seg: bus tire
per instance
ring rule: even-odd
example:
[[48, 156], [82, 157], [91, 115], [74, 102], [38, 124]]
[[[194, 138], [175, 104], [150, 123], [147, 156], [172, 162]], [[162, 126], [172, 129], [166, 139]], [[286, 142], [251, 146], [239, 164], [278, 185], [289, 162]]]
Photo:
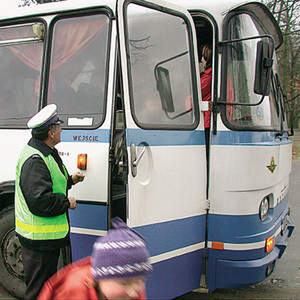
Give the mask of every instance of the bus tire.
[[12, 295], [18, 298], [23, 298], [25, 290], [25, 284], [23, 280], [24, 276], [23, 264], [22, 263], [21, 246], [15, 232], [14, 208], [11, 206], [4, 209], [0, 212], [0, 282], [3, 287]]

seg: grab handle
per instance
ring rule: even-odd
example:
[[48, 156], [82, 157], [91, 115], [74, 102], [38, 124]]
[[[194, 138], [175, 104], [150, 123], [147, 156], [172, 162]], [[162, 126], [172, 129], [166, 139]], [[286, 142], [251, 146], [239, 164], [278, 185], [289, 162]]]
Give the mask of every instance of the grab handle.
[[131, 166], [131, 172], [133, 177], [136, 177], [137, 173], [137, 168], [139, 163], [145, 152], [146, 148], [145, 146], [142, 147], [138, 154], [137, 153], [137, 149], [136, 145], [132, 144], [131, 144], [130, 148]]

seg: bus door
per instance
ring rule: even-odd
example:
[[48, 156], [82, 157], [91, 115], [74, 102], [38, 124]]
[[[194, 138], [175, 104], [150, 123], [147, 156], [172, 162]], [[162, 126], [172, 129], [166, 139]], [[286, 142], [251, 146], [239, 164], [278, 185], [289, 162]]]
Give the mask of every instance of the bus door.
[[127, 191], [127, 223], [144, 236], [150, 251], [154, 271], [148, 283], [149, 298], [162, 299], [175, 297], [200, 286], [200, 274], [203, 270], [202, 260], [205, 244], [205, 226], [206, 212], [205, 207], [206, 169], [203, 121], [199, 122], [198, 95], [199, 76], [195, 71], [195, 36], [191, 18], [185, 10], [167, 5], [162, 6], [151, 2], [128, 1], [120, 0], [118, 4], [118, 23], [125, 108], [126, 126], [126, 138], [129, 169]]
[[[284, 157], [280, 154], [280, 145], [289, 143], [281, 137], [282, 127], [280, 104], [276, 98], [274, 89], [271, 84], [268, 92], [266, 82], [270, 83], [276, 64], [275, 49], [280, 43], [277, 27], [273, 21], [269, 11], [262, 5], [258, 3], [249, 3], [229, 12], [223, 23], [221, 97], [220, 103], [221, 114], [217, 116], [217, 131], [212, 135], [210, 181], [209, 193], [210, 205], [208, 220], [208, 286], [211, 291], [217, 288], [239, 287], [257, 282], [265, 278], [266, 274], [265, 270], [275, 256], [274, 252], [268, 256], [264, 249], [266, 239], [277, 235], [280, 228], [280, 216], [282, 209], [287, 209], [286, 197], [290, 167], [288, 152], [289, 145], [284, 145], [285, 152]], [[259, 70], [263, 67], [267, 71]]]

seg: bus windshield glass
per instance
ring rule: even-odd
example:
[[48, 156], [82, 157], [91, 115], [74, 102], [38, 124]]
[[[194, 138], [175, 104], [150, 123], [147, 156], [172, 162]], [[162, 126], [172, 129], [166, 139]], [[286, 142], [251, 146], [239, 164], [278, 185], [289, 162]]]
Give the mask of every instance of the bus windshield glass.
[[88, 15], [64, 18], [60, 18], [55, 21], [53, 28], [52, 44], [50, 66], [50, 71], [48, 85], [48, 103], [53, 103], [57, 104], [61, 118], [64, 120], [64, 127], [93, 127], [98, 126], [104, 121], [107, 68], [109, 18], [105, 15], [101, 14], [95, 15]]
[[[262, 40], [267, 39], [259, 36], [265, 34], [249, 14], [239, 14], [232, 17], [229, 22], [229, 40], [244, 39], [244, 40], [232, 42], [227, 45], [226, 75], [227, 79], [225, 86], [226, 90], [226, 99], [227, 103], [243, 103], [244, 105], [226, 105], [226, 119], [234, 128], [241, 129], [251, 129], [280, 130], [280, 113], [274, 95], [274, 90], [271, 89], [269, 96], [265, 96], [263, 102], [257, 106], [255, 104], [260, 102], [262, 95], [255, 93], [254, 89], [257, 48], [257, 43]], [[247, 39], [255, 36], [259, 38]], [[274, 65], [276, 60], [274, 56]], [[254, 105], [253, 107], [246, 104]]]
[[40, 23], [32, 23], [28, 24], [22, 24], [0, 27], [0, 74], [1, 78], [0, 83], [0, 127], [26, 127], [27, 120], [38, 111], [41, 75], [43, 55], [43, 44], [44, 24]]

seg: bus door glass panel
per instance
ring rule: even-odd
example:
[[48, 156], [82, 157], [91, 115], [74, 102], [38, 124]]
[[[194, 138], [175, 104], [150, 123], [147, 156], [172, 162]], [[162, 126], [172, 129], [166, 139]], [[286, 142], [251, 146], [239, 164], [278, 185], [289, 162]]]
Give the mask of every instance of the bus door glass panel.
[[[195, 113], [192, 107], [192, 94], [191, 65], [186, 24], [183, 22], [182, 18], [151, 9], [143, 8], [133, 4], [130, 4], [127, 9], [128, 19], [128, 32], [130, 59], [132, 104], [132, 113], [137, 123], [144, 128], [171, 128], [194, 127], [195, 121]], [[159, 76], [166, 76], [171, 86], [171, 93], [169, 103], [163, 103], [157, 86], [160, 79]], [[138, 14], [142, 9], [144, 13], [143, 15], [144, 20], [141, 20], [141, 16], [134, 18], [134, 14]], [[136, 26], [137, 22], [142, 25]]]
[[[226, 98], [228, 103], [242, 103], [246, 105], [237, 105], [233, 106], [229, 105], [226, 106], [226, 117], [230, 124], [236, 128], [251, 129], [257, 128], [261, 129], [280, 130], [280, 117], [278, 109], [278, 105], [274, 96], [274, 91], [271, 91], [270, 95], [265, 97], [261, 104], [254, 106], [246, 106], [248, 104], [252, 105], [260, 102], [262, 95], [254, 93], [254, 89], [257, 43], [262, 40], [268, 40], [268, 38], [260, 38], [250, 39], [241, 41], [233, 42], [226, 45], [227, 49], [227, 71]], [[229, 32], [229, 40], [258, 36], [264, 34], [253, 21], [250, 15], [244, 14], [234, 15], [230, 20], [228, 28]]]
[[104, 121], [105, 111], [105, 94], [107, 72], [109, 19], [106, 15], [93, 15], [58, 19], [55, 23], [53, 29], [53, 38], [51, 54], [50, 71], [48, 85], [48, 103], [56, 103], [60, 114], [65, 122], [64, 126], [75, 127], [94, 127], [98, 126]]
[[16, 127], [22, 127], [27, 128], [26, 125], [30, 117], [34, 115], [38, 110], [39, 105], [40, 85], [43, 56], [43, 36], [38, 34], [38, 30], [43, 31], [44, 24], [37, 22], [26, 24], [22, 24], [0, 27], [0, 58], [1, 62], [0, 67], [0, 74], [1, 78], [0, 83], [0, 126]]

